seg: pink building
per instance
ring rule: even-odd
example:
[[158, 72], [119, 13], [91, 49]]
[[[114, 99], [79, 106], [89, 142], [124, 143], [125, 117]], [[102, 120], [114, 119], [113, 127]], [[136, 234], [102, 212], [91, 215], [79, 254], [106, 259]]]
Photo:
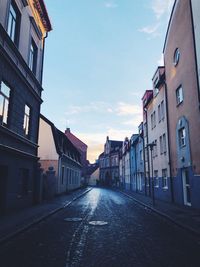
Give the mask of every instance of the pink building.
[[81, 156], [82, 172], [82, 177], [86, 178], [86, 168], [88, 163], [87, 158], [87, 150], [88, 146], [82, 141], [72, 133], [71, 134], [70, 128], [67, 128], [65, 132], [65, 134], [72, 143], [78, 150]]
[[[176, 0], [173, 9], [169, 23], [164, 46], [164, 58], [166, 78], [167, 88], [169, 127], [170, 160], [173, 180], [175, 202], [189, 206], [200, 208], [200, 133], [200, 120], [199, 97], [198, 77], [195, 46], [193, 17], [191, 0]], [[194, 23], [199, 26], [199, 20]], [[196, 4], [200, 6], [199, 0]]]

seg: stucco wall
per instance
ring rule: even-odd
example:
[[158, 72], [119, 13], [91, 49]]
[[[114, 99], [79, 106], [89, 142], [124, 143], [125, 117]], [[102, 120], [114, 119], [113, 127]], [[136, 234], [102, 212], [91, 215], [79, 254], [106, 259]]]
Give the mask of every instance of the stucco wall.
[[[186, 0], [178, 0], [172, 19], [164, 52], [164, 56], [166, 76], [166, 80], [168, 88], [169, 118], [170, 141], [172, 170], [173, 176], [177, 176], [177, 152], [176, 129], [177, 124], [180, 117], [185, 116], [189, 123], [189, 136], [192, 164], [195, 173], [200, 174], [200, 137], [199, 133], [200, 127], [200, 120], [198, 96], [197, 77], [195, 65], [195, 59], [192, 27], [190, 7], [190, 1]], [[182, 84], [184, 98], [183, 103], [177, 106], [176, 99], [176, 89]], [[180, 51], [180, 59], [178, 65], [174, 66], [173, 62], [174, 50], [178, 47]]]
[[58, 160], [58, 156], [55, 145], [52, 131], [51, 126], [47, 123], [41, 118], [40, 119], [39, 134], [39, 138], [38, 142], [39, 146], [38, 151], [38, 156], [39, 156], [41, 160]]

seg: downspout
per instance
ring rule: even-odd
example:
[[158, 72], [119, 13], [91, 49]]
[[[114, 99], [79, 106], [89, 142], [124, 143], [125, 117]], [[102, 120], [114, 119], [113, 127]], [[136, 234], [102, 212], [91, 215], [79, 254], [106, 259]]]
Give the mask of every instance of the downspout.
[[[148, 173], [148, 177], [149, 191], [149, 196], [151, 196], [151, 192], [150, 179], [150, 170], [149, 155], [149, 150], [147, 146], [146, 146], [147, 156]], [[145, 145], [147, 145], [149, 141], [148, 136], [148, 122], [147, 113], [147, 109], [145, 110], [146, 120], [146, 126], [147, 140], [147, 144]]]
[[[136, 149], [135, 149], [135, 178], [136, 178], [136, 192], [138, 192], [138, 189], [137, 188], [138, 188], [138, 183], [137, 183], [137, 153], [136, 153]], [[136, 148], [136, 147], [135, 147]]]
[[169, 138], [169, 125], [168, 108], [168, 102], [167, 85], [165, 80], [164, 82], [165, 93], [166, 103], [166, 109], [167, 125], [167, 134], [168, 150], [169, 166], [170, 183], [171, 197], [171, 202], [174, 203], [174, 193], [173, 180], [171, 168], [171, 152]]
[[40, 81], [41, 79], [41, 85], [43, 82], [43, 71], [44, 61], [44, 57], [45, 45], [46, 41], [45, 43], [47, 36], [48, 38], [48, 32], [46, 32], [46, 34], [43, 40], [44, 40], [43, 43], [43, 47], [42, 60], [41, 73], [41, 77]]

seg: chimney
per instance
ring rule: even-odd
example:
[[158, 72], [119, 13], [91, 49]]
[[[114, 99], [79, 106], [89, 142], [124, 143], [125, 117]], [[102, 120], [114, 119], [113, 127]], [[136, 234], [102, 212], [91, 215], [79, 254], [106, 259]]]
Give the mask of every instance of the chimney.
[[70, 128], [66, 128], [65, 133], [65, 134], [70, 133]]

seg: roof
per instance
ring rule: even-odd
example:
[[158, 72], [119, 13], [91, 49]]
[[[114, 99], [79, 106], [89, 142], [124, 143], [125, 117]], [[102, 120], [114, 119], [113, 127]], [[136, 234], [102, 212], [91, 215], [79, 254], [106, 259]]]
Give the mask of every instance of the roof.
[[121, 141], [109, 140], [110, 144], [111, 144], [111, 148], [113, 148], [120, 147], [118, 148], [122, 147], [123, 143], [123, 141]]
[[79, 163], [80, 161], [80, 154], [78, 150], [64, 133], [55, 127], [55, 125], [43, 115], [41, 114], [40, 113], [40, 118], [42, 119], [51, 126], [52, 131], [56, 148], [57, 153], [60, 155], [65, 154], [67, 150], [73, 152], [79, 159]]
[[87, 150], [87, 146], [88, 147], [86, 144], [73, 134], [71, 133], [69, 127], [65, 132], [65, 134], [68, 138], [74, 145], [75, 146], [79, 149], [82, 150]]

